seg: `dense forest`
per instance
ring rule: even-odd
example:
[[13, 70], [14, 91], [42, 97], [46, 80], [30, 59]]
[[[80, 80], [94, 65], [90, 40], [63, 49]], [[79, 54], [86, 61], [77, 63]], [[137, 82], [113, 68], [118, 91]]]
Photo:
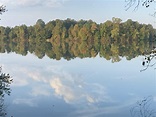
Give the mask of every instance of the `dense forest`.
[[46, 54], [50, 58], [58, 60], [62, 58], [69, 60], [77, 57], [81, 58], [88, 57], [94, 57], [98, 55], [108, 60], [112, 60], [112, 62], [116, 62], [120, 61], [122, 57], [126, 57], [127, 61], [137, 56], [142, 55], [145, 51], [150, 50], [151, 45], [154, 40], [154, 35], [156, 31], [151, 25], [141, 24], [136, 21], [132, 21], [131, 18], [124, 22], [119, 18], [112, 18], [112, 20], [109, 20], [103, 23], [98, 24], [91, 20], [82, 20], [76, 21], [71, 19], [61, 20], [57, 19], [46, 23], [41, 19], [37, 20], [36, 24], [32, 26], [28, 26], [24, 25], [12, 27], [6, 27], [0, 26], [0, 52], [3, 53], [8, 52], [6, 53], [14, 52], [18, 54], [27, 55], [28, 52], [35, 54], [39, 58], [43, 58]]

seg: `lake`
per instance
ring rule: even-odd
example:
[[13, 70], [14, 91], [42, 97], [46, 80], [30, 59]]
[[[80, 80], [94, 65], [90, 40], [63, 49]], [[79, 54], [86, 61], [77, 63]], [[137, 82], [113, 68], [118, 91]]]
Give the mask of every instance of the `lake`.
[[68, 61], [65, 59], [57, 60], [51, 59], [46, 56], [40, 59], [33, 54], [28, 53], [26, 56], [24, 56], [13, 52], [8, 54], [6, 53], [0, 53], [0, 63], [3, 72], [8, 73], [12, 76], [14, 82], [10, 85], [11, 91], [11, 96], [5, 95], [4, 102], [4, 107], [7, 117], [51, 117], [124, 117], [139, 117], [139, 115], [142, 117], [136, 107], [142, 104], [146, 104], [143, 101], [150, 100], [146, 102], [151, 105], [144, 110], [144, 112], [150, 111], [156, 108], [156, 74], [155, 67], [150, 67], [146, 70], [142, 72], [139, 71], [145, 68], [141, 64], [143, 60], [144, 56], [139, 56], [132, 59], [128, 60], [124, 57], [118, 62], [111, 63], [113, 61], [104, 59], [98, 56], [90, 58], [76, 58]]

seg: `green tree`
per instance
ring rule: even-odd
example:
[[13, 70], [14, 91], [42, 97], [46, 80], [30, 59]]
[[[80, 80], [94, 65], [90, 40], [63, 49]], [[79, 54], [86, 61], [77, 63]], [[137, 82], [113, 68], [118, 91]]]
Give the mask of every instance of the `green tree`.
[[54, 21], [51, 21], [46, 24], [44, 30], [45, 28], [45, 35], [46, 39], [50, 39], [52, 36], [52, 30], [54, 29], [54, 25], [55, 25]]
[[46, 36], [45, 23], [42, 19], [38, 19], [35, 25], [34, 26], [35, 33], [36, 37], [36, 39], [40, 39], [40, 37], [45, 40], [46, 40]]

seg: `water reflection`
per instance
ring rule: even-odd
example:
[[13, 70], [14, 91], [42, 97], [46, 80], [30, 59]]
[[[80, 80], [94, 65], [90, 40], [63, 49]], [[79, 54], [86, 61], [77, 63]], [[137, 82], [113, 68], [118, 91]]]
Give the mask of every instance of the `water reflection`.
[[155, 41], [155, 29], [150, 25], [140, 24], [137, 22], [130, 19], [124, 22], [119, 18], [114, 18], [113, 16], [112, 21], [109, 20], [103, 23], [98, 24], [90, 20], [88, 21], [83, 20], [77, 21], [70, 19], [62, 20], [56, 19], [58, 20], [51, 21], [46, 24], [43, 20], [39, 19], [34, 26], [28, 26], [24, 25], [13, 27], [14, 28], [0, 26], [0, 52], [3, 53], [8, 52], [6, 53], [14, 52], [18, 54], [24, 55], [24, 56], [28, 54], [28, 52], [32, 53], [41, 59], [46, 56], [52, 59], [60, 60], [62, 58], [69, 60], [76, 58], [84, 58], [89, 57], [87, 58], [95, 57], [99, 55], [107, 60], [112, 60], [112, 62], [119, 62], [124, 56], [128, 61], [138, 56], [143, 54], [145, 50], [149, 50], [151, 46], [152, 41]]
[[[10, 74], [14, 74], [14, 82], [12, 85], [12, 94], [9, 98], [10, 103], [8, 115], [9, 113], [10, 117], [12, 113], [15, 116], [27, 116], [32, 117], [36, 116], [40, 117], [44, 116], [49, 117], [53, 116], [58, 117], [82, 117], [86, 116], [97, 117], [101, 117], [105, 116], [112, 117], [119, 117], [124, 116], [129, 117], [131, 116], [130, 111], [131, 106], [138, 100], [145, 96], [150, 95], [156, 98], [155, 91], [155, 72], [152, 68], [140, 73], [140, 69], [142, 69], [141, 62], [143, 57], [139, 57], [132, 60], [128, 62], [124, 57], [121, 62], [115, 63], [111, 63], [111, 61], [107, 61], [99, 57], [93, 58], [89, 58], [81, 59], [77, 58], [68, 62], [63, 59], [59, 61], [49, 59], [47, 56], [42, 59], [37, 59], [34, 55], [30, 54], [24, 57], [13, 53], [8, 54], [4, 53], [6, 54], [1, 54], [1, 59], [3, 67], [8, 70]], [[154, 108], [156, 102], [153, 97]]]

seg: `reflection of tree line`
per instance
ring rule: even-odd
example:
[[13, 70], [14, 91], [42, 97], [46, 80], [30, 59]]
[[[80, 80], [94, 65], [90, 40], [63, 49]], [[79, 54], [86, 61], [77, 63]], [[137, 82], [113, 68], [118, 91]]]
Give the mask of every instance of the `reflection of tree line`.
[[7, 113], [6, 114], [4, 102], [5, 94], [10, 95], [11, 92], [10, 85], [13, 80], [10, 76], [9, 74], [2, 73], [1, 70], [2, 70], [0, 66], [0, 115], [1, 117], [5, 117]]
[[0, 53], [9, 52], [15, 52], [23, 55], [27, 55], [28, 51], [35, 54], [38, 58], [42, 58], [46, 55], [51, 58], [59, 60], [63, 57], [68, 60], [72, 59], [76, 57], [82, 58], [87, 57], [94, 57], [98, 54], [108, 60], [112, 59], [112, 62], [120, 61], [121, 57], [125, 57], [129, 60], [139, 55], [143, 54], [144, 51], [149, 49], [149, 42], [153, 40], [154, 34], [155, 31], [151, 25], [140, 24], [137, 22], [135, 22], [130, 19], [125, 22], [121, 22], [122, 20], [118, 18], [112, 18], [112, 21], [107, 21], [103, 23], [98, 24], [90, 20], [86, 21], [83, 20], [77, 21], [69, 19], [65, 20], [61, 20], [57, 19], [58, 20], [51, 21], [45, 24], [43, 20], [39, 19], [34, 26], [29, 26], [23, 25], [12, 28], [8, 27], [0, 27]]

